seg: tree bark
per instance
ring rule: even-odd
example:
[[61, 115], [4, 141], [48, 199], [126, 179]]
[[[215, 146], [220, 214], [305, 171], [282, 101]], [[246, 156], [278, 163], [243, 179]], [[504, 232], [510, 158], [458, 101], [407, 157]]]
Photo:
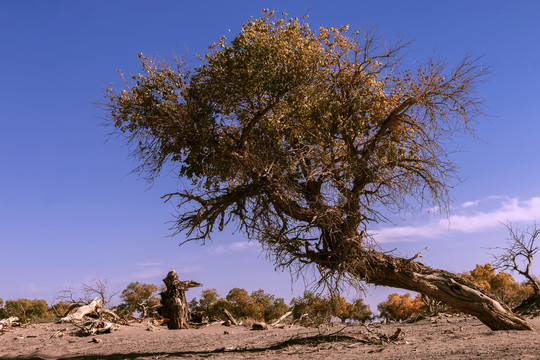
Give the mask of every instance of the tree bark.
[[400, 288], [417, 292], [441, 301], [467, 314], [475, 316], [492, 330], [533, 330], [535, 326], [516, 314], [505, 304], [467, 280], [458, 275], [442, 270], [433, 269], [418, 262], [407, 259], [395, 257], [372, 250], [364, 252], [364, 256], [358, 259], [350, 269], [350, 273], [371, 284]]
[[161, 306], [158, 310], [160, 315], [168, 319], [167, 324], [168, 329], [189, 329], [189, 305], [186, 299], [185, 293], [189, 287], [203, 286], [201, 284], [191, 280], [187, 281], [180, 281], [175, 270], [171, 270], [163, 281], [166, 286], [166, 290], [160, 294], [161, 296]]

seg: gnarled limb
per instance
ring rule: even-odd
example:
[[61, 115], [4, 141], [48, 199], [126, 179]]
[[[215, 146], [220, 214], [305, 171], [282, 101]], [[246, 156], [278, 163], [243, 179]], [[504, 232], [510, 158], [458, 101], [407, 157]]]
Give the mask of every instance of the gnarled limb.
[[467, 314], [475, 316], [492, 330], [533, 330], [534, 326], [521, 317], [517, 315], [506, 305], [472, 283], [458, 275], [442, 270], [433, 269], [420, 263], [399, 258], [373, 251], [369, 251], [361, 261], [356, 262], [356, 266], [350, 268], [352, 274], [360, 277], [368, 283], [405, 289], [420, 293], [441, 301]]

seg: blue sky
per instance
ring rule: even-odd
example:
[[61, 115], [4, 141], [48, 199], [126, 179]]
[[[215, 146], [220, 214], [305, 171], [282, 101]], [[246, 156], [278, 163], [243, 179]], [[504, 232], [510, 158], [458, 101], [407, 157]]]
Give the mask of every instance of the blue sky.
[[[259, 16], [261, 8], [272, 8], [300, 16], [307, 14], [312, 25], [359, 27], [372, 24], [385, 39], [392, 40], [398, 35], [413, 41], [409, 58], [422, 60], [436, 53], [453, 65], [468, 51], [493, 67], [493, 74], [478, 88], [491, 119], [478, 122], [476, 139], [469, 137], [455, 140], [462, 150], [454, 156], [464, 182], [454, 189], [451, 216], [420, 210], [397, 217], [393, 224], [374, 224], [373, 231], [386, 249], [396, 248], [407, 257], [428, 246], [422, 261], [428, 265], [459, 272], [472, 269], [475, 264], [490, 261], [486, 247], [502, 246], [507, 232], [499, 222], [509, 220], [525, 226], [540, 218], [540, 153], [537, 149], [540, 120], [537, 109], [540, 98], [540, 3], [535, 1], [252, 1], [203, 1], [195, 2], [144, 0], [108, 1], [1, 1], [0, 5], [0, 298], [44, 298], [50, 302], [60, 289], [101, 277], [120, 290], [132, 281], [159, 283], [169, 269], [175, 268], [183, 278], [199, 281], [207, 288], [217, 288], [222, 295], [235, 286], [252, 291], [261, 288], [289, 300], [303, 293], [304, 281], [292, 282], [288, 273], [275, 272], [271, 263], [242, 234], [218, 233], [208, 245], [189, 244], [178, 248], [181, 237], [169, 238], [173, 208], [159, 197], [179, 186], [174, 177], [166, 174], [151, 187], [129, 172], [135, 167], [122, 140], [108, 137], [109, 128], [101, 126], [105, 113], [97, 106], [109, 82], [119, 83], [118, 68], [126, 74], [138, 72], [137, 53], [165, 56], [204, 53], [208, 45], [223, 35], [233, 37], [250, 15]], [[371, 290], [368, 302], [376, 305], [391, 289]], [[540, 276], [540, 262], [536, 262], [532, 272]], [[200, 290], [192, 290], [188, 295], [197, 296]]]

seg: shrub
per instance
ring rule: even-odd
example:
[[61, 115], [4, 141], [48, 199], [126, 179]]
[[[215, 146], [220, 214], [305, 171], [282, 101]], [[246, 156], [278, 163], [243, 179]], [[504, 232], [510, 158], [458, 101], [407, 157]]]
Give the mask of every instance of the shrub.
[[52, 315], [48, 311], [48, 306], [46, 301], [42, 299], [35, 299], [31, 300], [22, 298], [15, 300], [7, 300], [4, 307], [7, 317], [17, 316], [22, 322], [34, 321], [32, 322], [39, 321], [45, 319], [51, 319]]
[[427, 306], [422, 302], [421, 295], [417, 295], [415, 298], [411, 298], [409, 293], [402, 295], [395, 293], [388, 295], [388, 300], [379, 304], [378, 309], [380, 312], [380, 317], [384, 318], [387, 321], [401, 321], [419, 315], [427, 313]]
[[469, 280], [497, 296], [511, 307], [514, 307], [520, 304], [532, 294], [532, 286], [525, 284], [521, 284], [515, 281], [511, 274], [502, 271], [497, 274], [495, 269], [489, 262], [484, 265], [476, 265], [474, 270], [464, 273], [463, 276]]
[[120, 297], [124, 302], [118, 306], [117, 311], [125, 315], [132, 315], [136, 312], [138, 312], [142, 318], [155, 315], [160, 304], [160, 299], [155, 294], [158, 290], [157, 286], [153, 284], [148, 284], [136, 282], [131, 282], [121, 294]]

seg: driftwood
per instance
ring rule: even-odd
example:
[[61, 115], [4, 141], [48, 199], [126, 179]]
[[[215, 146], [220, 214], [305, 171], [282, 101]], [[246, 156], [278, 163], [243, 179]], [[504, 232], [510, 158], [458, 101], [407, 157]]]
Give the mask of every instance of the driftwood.
[[227, 318], [230, 321], [231, 325], [238, 325], [237, 321], [234, 318], [224, 307], [222, 310], [223, 313]]
[[81, 306], [73, 313], [66, 316], [60, 319], [58, 323], [69, 322], [76, 320], [82, 320], [85, 316], [93, 313], [97, 313], [98, 309], [102, 308], [102, 304], [96, 296], [89, 304]]
[[266, 330], [268, 329], [268, 325], [264, 322], [256, 322], [252, 324], [252, 330]]
[[[101, 319], [104, 318], [109, 318], [115, 321], [119, 321], [120, 317], [114, 312], [110, 310], [104, 308], [100, 301], [98, 297], [95, 297], [89, 304], [80, 306], [79, 304], [73, 304], [67, 312], [65, 316], [58, 321], [59, 323], [70, 322], [81, 320], [85, 317], [89, 315], [95, 315]], [[70, 314], [76, 306], [79, 306], [76, 311]]]
[[180, 281], [175, 270], [171, 270], [163, 281], [166, 286], [166, 290], [160, 294], [161, 296], [161, 307], [157, 309], [161, 316], [168, 319], [167, 326], [170, 329], [189, 329], [189, 303], [187, 302], [185, 293], [189, 288], [202, 286], [202, 284], [191, 280], [187, 281]]
[[17, 317], [11, 317], [4, 319], [0, 320], [0, 331], [4, 329], [5, 328], [13, 326], [20, 326], [19, 318]]
[[77, 321], [73, 321], [73, 324], [79, 328], [79, 335], [86, 336], [99, 335], [97, 334], [109, 333], [113, 331], [118, 329], [118, 325], [113, 323], [100, 320], [95, 320], [91, 321], [83, 322]]
[[283, 315], [278, 319], [269, 325], [276, 327], [274, 326], [276, 326], [287, 317], [291, 315], [292, 313], [292, 311], [289, 311]]

